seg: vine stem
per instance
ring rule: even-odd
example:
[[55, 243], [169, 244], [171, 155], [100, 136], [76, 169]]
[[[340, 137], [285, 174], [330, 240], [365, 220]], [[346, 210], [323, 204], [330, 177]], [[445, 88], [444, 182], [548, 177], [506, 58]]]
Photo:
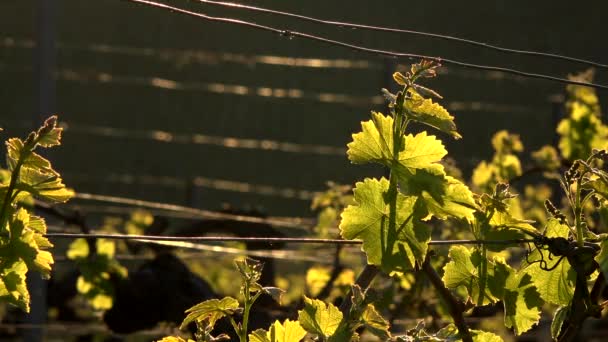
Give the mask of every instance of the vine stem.
[[[367, 264], [357, 279], [354, 285], [358, 285], [364, 292], [367, 289], [375, 277], [379, 272], [379, 268], [376, 266], [371, 264]], [[339, 309], [345, 316], [349, 313], [352, 306], [352, 290], [350, 290], [348, 294], [344, 300], [341, 304]]]
[[[12, 195], [14, 189], [15, 189], [20, 172], [22, 166], [25, 158], [21, 154], [13, 170], [11, 175], [11, 179], [5, 195], [4, 201], [2, 207], [0, 211], [0, 229], [4, 227], [5, 224], [8, 219], [8, 209], [11, 203]], [[10, 234], [10, 228], [9, 230], [9, 236]]]
[[244, 295], [244, 308], [242, 324], [239, 333], [240, 342], [247, 342], [248, 324], [249, 317], [250, 311], [253, 305], [258, 298], [262, 293], [262, 291], [258, 291], [252, 298], [251, 294], [250, 289], [248, 282], [245, 282]]
[[453, 296], [451, 292], [446, 287], [434, 268], [430, 265], [430, 255], [427, 255], [427, 257], [422, 265], [422, 269], [438, 292], [448, 307], [449, 312], [459, 332], [463, 342], [473, 342], [472, 336], [464, 319], [463, 313], [464, 311], [464, 307], [463, 303]]
[[574, 211], [575, 219], [575, 225], [576, 237], [577, 243], [579, 247], [583, 247], [584, 243], [584, 239], [583, 230], [581, 219], [582, 210], [581, 199], [581, 191], [582, 175], [577, 178], [576, 184], [575, 205]]

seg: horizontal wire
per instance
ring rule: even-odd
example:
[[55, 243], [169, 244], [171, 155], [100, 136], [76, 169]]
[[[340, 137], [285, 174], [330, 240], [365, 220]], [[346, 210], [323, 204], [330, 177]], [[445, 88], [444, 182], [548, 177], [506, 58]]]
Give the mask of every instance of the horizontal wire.
[[372, 104], [381, 104], [385, 102], [381, 96], [361, 96], [346, 94], [327, 92], [316, 92], [295, 88], [280, 88], [253, 86], [248, 86], [236, 84], [197, 82], [178, 81], [161, 77], [144, 76], [121, 75], [104, 72], [81, 72], [71, 69], [60, 69], [55, 74], [57, 79], [67, 81], [84, 83], [95, 82], [102, 83], [146, 86], [173, 91], [199, 91], [220, 94], [225, 94], [245, 96], [254, 96], [264, 98], [291, 99], [296, 99], [309, 100], [324, 103], [333, 103], [344, 104], [359, 107], [366, 107]]
[[[248, 86], [236, 84], [195, 82], [180, 81], [159, 77], [124, 75], [115, 74], [104, 72], [81, 72], [71, 69], [63, 69], [56, 72], [57, 78], [61, 80], [84, 83], [93, 82], [139, 86], [145, 86], [174, 91], [198, 91], [219, 94], [268, 98], [287, 99], [291, 100], [295, 99], [308, 100], [324, 103], [333, 103], [366, 108], [372, 105], [380, 105], [386, 102], [383, 96], [379, 95], [373, 96], [366, 96], [327, 92], [315, 92], [297, 88], [281, 88]], [[504, 113], [522, 113], [537, 112], [538, 109], [526, 106], [475, 101], [451, 101], [443, 104], [448, 110], [459, 111], [489, 112]]]
[[288, 12], [230, 2], [206, 0], [193, 0], [197, 2], [211, 5], [243, 9], [255, 12], [274, 14], [280, 16], [294, 18], [310, 22], [344, 28], [358, 29], [381, 32], [408, 34], [434, 38], [461, 43], [506, 53], [548, 58], [553, 59], [579, 63], [600, 68], [608, 68], [608, 64], [605, 64], [581, 58], [567, 56], [559, 54], [535, 51], [508, 48], [469, 39], [453, 36], [406, 29], [401, 29], [337, 21], [327, 20], [312, 17]]
[[311, 200], [320, 192], [316, 190], [297, 189], [288, 187], [279, 187], [267, 185], [228, 180], [197, 176], [191, 178], [187, 180], [180, 178], [168, 176], [159, 176], [135, 174], [120, 174], [110, 173], [104, 176], [100, 177], [85, 173], [77, 174], [67, 172], [63, 173], [65, 179], [86, 183], [95, 182], [117, 183], [130, 185], [135, 184], [161, 186], [177, 188], [198, 187], [231, 192], [248, 193], [265, 196], [269, 196], [307, 201]]
[[[362, 108], [367, 108], [373, 105], [379, 105], [386, 102], [383, 96], [366, 96], [326, 92], [316, 92], [295, 88], [276, 88], [260, 86], [248, 86], [236, 84], [181, 81], [153, 76], [143, 76], [123, 75], [99, 71], [81, 71], [66, 68], [55, 71], [56, 80], [86, 84], [91, 83], [112, 84], [151, 87], [171, 91], [191, 91], [265, 98], [308, 100], [323, 103], [339, 104]], [[494, 113], [534, 113], [543, 109], [527, 106], [477, 101], [449, 101], [441, 104], [447, 109], [451, 111]], [[298, 147], [291, 145], [283, 145], [284, 150], [298, 149]], [[487, 75], [487, 79], [492, 80], [498, 79], [497, 74]], [[192, 138], [207, 139], [202, 135], [196, 135]], [[323, 145], [319, 145], [319, 150], [327, 150]], [[453, 74], [455, 71], [446, 71], [446, 74]], [[217, 137], [207, 136], [211, 138], [231, 138], [229, 137]], [[10, 71], [15, 71], [15, 67], [11, 67]], [[312, 150], [316, 148], [315, 144], [311, 146]], [[26, 71], [32, 71], [32, 68], [27, 68]], [[244, 144], [252, 144], [250, 141]], [[335, 153], [331, 151], [327, 154]]]
[[257, 139], [207, 135], [197, 133], [191, 134], [158, 130], [136, 130], [117, 128], [108, 126], [94, 125], [86, 125], [70, 123], [64, 123], [63, 127], [68, 134], [73, 132], [90, 136], [97, 136], [146, 140], [151, 140], [166, 143], [188, 144], [201, 145], [210, 145], [233, 149], [254, 149], [292, 153], [296, 153], [338, 156], [346, 157], [346, 148], [326, 145], [306, 144], [295, 143], [268, 139]]
[[[284, 237], [280, 238], [274, 237], [244, 237], [222, 236], [167, 236], [145, 235], [107, 234], [97, 233], [93, 234], [71, 233], [48, 233], [44, 236], [51, 238], [73, 239], [76, 238], [99, 238], [120, 240], [169, 241], [192, 242], [256, 242], [273, 244], [274, 243], [290, 243], [313, 244], [357, 245], [364, 243], [359, 240], [327, 239], [313, 238], [296, 238]], [[427, 242], [430, 245], [457, 245], [461, 244], [472, 245], [516, 245], [524, 243], [534, 242], [534, 239], [511, 239], [509, 240], [435, 240]]]
[[318, 254], [324, 254], [317, 252], [316, 256], [308, 255], [289, 250], [249, 250], [229, 247], [201, 244], [184, 241], [165, 241], [143, 240], [138, 240], [136, 241], [147, 243], [168, 246], [185, 249], [189, 249], [234, 255], [245, 255], [257, 257], [269, 258], [283, 260], [287, 260], [311, 262], [327, 264], [333, 264], [332, 256], [328, 254], [324, 256], [319, 256]]
[[[209, 65], [216, 65], [222, 63], [229, 63], [253, 67], [258, 64], [276, 66], [318, 68], [329, 68], [366, 70], [370, 69], [377, 70], [382, 69], [383, 65], [366, 60], [357, 60], [318, 58], [312, 58], [270, 55], [262, 55], [235, 53], [223, 53], [204, 50], [122, 46], [99, 43], [94, 43], [83, 45], [70, 44], [59, 42], [55, 45], [60, 49], [127, 56], [132, 57], [153, 57], [163, 61], [173, 61], [178, 68], [195, 63]], [[493, 82], [508, 80], [520, 82], [526, 81], [526, 77], [516, 76], [495, 71], [475, 70], [458, 70], [441, 67], [437, 70], [439, 75], [448, 75], [462, 78]], [[11, 48], [12, 47], [33, 49], [36, 45], [35, 41], [27, 39], [18, 39], [11, 37], [0, 38], [0, 47]], [[407, 72], [411, 66], [404, 64], [399, 64], [395, 67], [400, 71]]]
[[[308, 255], [300, 251], [284, 250], [250, 250], [230, 247], [189, 242], [187, 241], [170, 241], [148, 240], [137, 239], [137, 242], [141, 242], [149, 244], [163, 245], [183, 249], [188, 249], [208, 252], [204, 254], [217, 253], [235, 255], [244, 255], [285, 260], [289, 260], [311, 262], [329, 264], [333, 263], [331, 254], [316, 252], [316, 255]], [[118, 260], [151, 260], [152, 258], [147, 256], [126, 254], [114, 257]], [[52, 225], [46, 227], [52, 232], [48, 234], [63, 233], [68, 233], [63, 227]], [[71, 259], [61, 256], [53, 258], [57, 260], [69, 261]], [[97, 234], [98, 232], [93, 231], [89, 234]], [[202, 253], [196, 253], [200, 256]], [[193, 255], [191, 258], [195, 258]]]
[[425, 59], [467, 68], [478, 69], [503, 72], [530, 78], [541, 79], [566, 84], [570, 84], [590, 87], [608, 90], [608, 85], [586, 82], [582, 82], [543, 74], [527, 72], [509, 68], [463, 62], [451, 59], [412, 53], [407, 53], [376, 49], [348, 43], [306, 33], [276, 28], [247, 21], [230, 18], [216, 17], [197, 12], [190, 11], [180, 8], [152, 1], [144, 0], [121, 0], [124, 1], [165, 10], [209, 21], [233, 24], [278, 34], [289, 38], [298, 37], [331, 45], [344, 47], [356, 51], [394, 58]]
[[302, 223], [298, 220], [294, 219], [285, 219], [263, 218], [251, 216], [232, 214], [194, 208], [172, 204], [162, 203], [122, 197], [101, 195], [79, 192], [75, 194], [75, 199], [103, 202], [117, 204], [123, 204], [143, 208], [149, 208], [175, 212], [188, 213], [194, 215], [198, 215], [202, 218], [228, 220], [261, 224], [268, 224], [274, 226], [289, 228], [295, 228], [310, 231], [311, 227]]
[[[186, 252], [177, 254], [178, 257], [183, 260], [199, 260], [203, 258], [208, 257], [214, 253], [234, 255], [246, 255], [256, 257], [277, 259], [280, 260], [289, 260], [305, 262], [312, 262], [320, 264], [331, 265], [333, 262], [330, 255], [324, 258], [311, 256], [293, 254], [284, 257], [280, 256], [278, 257], [274, 255], [274, 252], [285, 252], [280, 250], [259, 250], [251, 251], [234, 248], [235, 252], [229, 251], [231, 248], [213, 245], [195, 244], [197, 246], [201, 246], [192, 249], [197, 250], [201, 250], [201, 252]], [[148, 255], [117, 254], [112, 258], [118, 261], [149, 261], [154, 260], [154, 256]], [[66, 256], [61, 255], [53, 256], [54, 262], [65, 263], [75, 262], [71, 259]], [[148, 243], [163, 244], [162, 242], [156, 241], [148, 241]], [[182, 247], [188, 249], [191, 247]], [[220, 249], [228, 249], [226, 250], [218, 250]]]
[[[177, 68], [196, 63], [208, 65], [216, 65], [222, 63], [230, 63], [244, 65], [252, 67], [258, 64], [267, 65], [309, 68], [362, 69], [380, 69], [382, 65], [366, 60], [332, 59], [328, 58], [312, 58], [270, 55], [259, 55], [211, 51], [195, 49], [179, 49], [140, 47], [113, 45], [101, 43], [94, 43], [79, 45], [57, 42], [55, 46], [59, 49], [74, 51], [84, 51], [94, 53], [120, 55], [134, 57], [154, 57], [162, 61], [174, 61]], [[36, 41], [28, 39], [16, 39], [12, 37], [0, 38], [0, 47], [12, 47], [30, 49], [36, 47]]]
[[[60, 207], [84, 213], [95, 213], [119, 215], [132, 215], [133, 209], [128, 207], [109, 205], [94, 205], [72, 204], [62, 204]], [[155, 215], [179, 219], [200, 220], [202, 216], [189, 213], [176, 212], [147, 208], [146, 210]], [[272, 216], [268, 218], [280, 221], [288, 221], [301, 223], [302, 225], [312, 227], [315, 225], [315, 219], [308, 217], [282, 216]]]

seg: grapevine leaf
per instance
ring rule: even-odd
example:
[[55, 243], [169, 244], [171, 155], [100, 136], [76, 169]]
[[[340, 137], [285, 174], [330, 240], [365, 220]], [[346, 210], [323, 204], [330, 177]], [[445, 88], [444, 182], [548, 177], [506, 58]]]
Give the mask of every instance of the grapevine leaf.
[[353, 135], [353, 141], [348, 144], [347, 156], [354, 163], [360, 164], [373, 162], [382, 164], [390, 168], [395, 159], [399, 165], [410, 169], [424, 168], [429, 166], [433, 163], [440, 161], [447, 153], [447, 152], [441, 141], [434, 136], [429, 136], [426, 132], [422, 132], [414, 136], [411, 134], [401, 138], [399, 143], [400, 149], [397, 158], [394, 157], [393, 148], [393, 118], [384, 115], [380, 113], [372, 112], [372, 120], [362, 122], [362, 132]]
[[181, 337], [169, 336], [163, 338], [162, 339], [157, 341], [158, 342], [195, 342], [194, 340], [190, 339], [185, 339]]
[[271, 296], [277, 303], [281, 304], [283, 294], [286, 292], [282, 289], [277, 287], [263, 287], [262, 290], [265, 293]]
[[533, 234], [537, 234], [538, 232], [536, 228], [530, 224], [531, 221], [524, 220], [513, 217], [509, 212], [495, 211], [490, 220], [490, 224], [496, 228], [502, 228], [520, 231], [521, 233], [517, 238], [525, 236], [524, 232]]
[[603, 179], [599, 178], [592, 180], [584, 184], [584, 188], [586, 189], [590, 189], [594, 190], [596, 194], [605, 200], [608, 200], [608, 185]]
[[269, 336], [269, 332], [263, 329], [258, 329], [249, 334], [249, 342], [271, 342]]
[[407, 196], [417, 196], [420, 206], [424, 208], [429, 216], [435, 215], [442, 220], [450, 216], [472, 220], [476, 205], [472, 193], [465, 184], [454, 178], [446, 175], [442, 165], [436, 163], [420, 169], [410, 169], [399, 165], [393, 169], [400, 185], [400, 191]]
[[[393, 158], [393, 119], [380, 113], [372, 112], [372, 120], [362, 122], [362, 132], [353, 135], [353, 141], [347, 145], [348, 149], [347, 154], [350, 161], [357, 164], [361, 164], [373, 162], [389, 166]], [[401, 142], [400, 146], [405, 146]]]
[[450, 176], [446, 176], [444, 182], [444, 192], [441, 197], [437, 200], [428, 193], [424, 192], [422, 193], [422, 197], [429, 213], [440, 219], [446, 219], [449, 217], [465, 218], [469, 220], [473, 220], [473, 215], [477, 207], [472, 193], [468, 187], [458, 180]]
[[299, 322], [304, 329], [310, 333], [321, 336], [326, 339], [335, 333], [343, 317], [343, 315], [341, 311], [331, 303], [326, 303], [320, 300], [312, 299], [304, 297], [304, 306], [303, 310], [298, 311], [299, 316], [298, 317]]
[[306, 274], [306, 286], [309, 292], [314, 298], [318, 295], [327, 284], [327, 283], [331, 278], [330, 271], [330, 267], [318, 266], [314, 266], [309, 268]]
[[491, 140], [492, 145], [497, 154], [511, 154], [515, 152], [522, 152], [524, 148], [523, 144], [520, 139], [519, 135], [510, 133], [506, 130], [500, 130], [494, 134]]
[[[444, 269], [443, 281], [446, 287], [454, 289], [463, 286], [471, 298], [478, 302], [481, 297], [481, 304], [493, 303], [501, 299], [494, 293], [492, 293], [492, 287], [486, 286], [481, 294], [483, 284], [488, 283], [488, 278], [494, 277], [494, 271], [493, 264], [481, 256], [479, 251], [469, 249], [463, 246], [451, 246], [449, 253], [450, 262], [447, 263]], [[481, 279], [481, 266], [484, 259], [487, 263], [486, 279]], [[506, 276], [500, 275], [503, 279]]]
[[557, 339], [562, 329], [563, 323], [564, 321], [568, 316], [570, 310], [570, 306], [561, 306], [555, 311], [551, 325], [551, 335], [554, 340], [558, 340]]
[[605, 278], [608, 279], [608, 240], [603, 240], [601, 244], [601, 248], [600, 252], [595, 258], [599, 265], [599, 267]]
[[[40, 271], [44, 277], [49, 277], [53, 258], [50, 252], [41, 249], [42, 247], [38, 245], [37, 241], [42, 242], [43, 246], [47, 246], [51, 243], [34, 229], [30, 228], [30, 215], [25, 209], [20, 208], [13, 214], [9, 225], [11, 233], [11, 238], [10, 243], [0, 248], [0, 258], [18, 258], [24, 261], [29, 269]], [[34, 226], [38, 229], [41, 229], [40, 225], [40, 219], [36, 217]]]
[[19, 190], [26, 191], [30, 193], [34, 196], [52, 203], [60, 203], [65, 202], [74, 196], [74, 192], [66, 188], [61, 179], [57, 174], [51, 174], [43, 172], [38, 169], [27, 167], [23, 167], [19, 175], [19, 179], [16, 188]]
[[405, 102], [405, 108], [407, 112], [407, 116], [411, 119], [435, 128], [443, 132], [448, 134], [457, 139], [461, 138], [461, 136], [457, 131], [454, 119], [445, 108], [429, 99], [424, 98], [414, 91], [410, 91], [410, 97]]
[[52, 116], [46, 120], [44, 124], [38, 131], [38, 141], [37, 141], [39, 145], [46, 148], [56, 146], [60, 144], [63, 128], [56, 126], [57, 122], [57, 116]]
[[434, 136], [428, 136], [424, 131], [414, 136], [410, 134], [405, 137], [405, 148], [399, 154], [399, 164], [404, 167], [415, 169], [424, 168], [430, 166], [434, 163], [439, 162], [447, 153], [447, 152], [441, 141]]
[[245, 258], [240, 260], [235, 260], [235, 265], [243, 280], [243, 288], [247, 288], [253, 292], [262, 291], [262, 286], [258, 282], [262, 275], [263, 263], [259, 261], [249, 258]]
[[10, 264], [8, 260], [3, 260], [6, 266], [0, 271], [0, 300], [5, 301], [18, 307], [25, 312], [29, 312], [30, 296], [26, 284], [27, 265], [21, 260], [14, 260]]
[[249, 337], [250, 342], [299, 342], [306, 335], [306, 331], [301, 327], [298, 321], [292, 321], [288, 319], [282, 324], [278, 321], [276, 321], [271, 325], [269, 331], [267, 331], [260, 329], [255, 330]]
[[[569, 86], [567, 89], [569, 94], [566, 106], [568, 110], [568, 116], [559, 123], [556, 131], [560, 135], [559, 148], [563, 157], [568, 160], [585, 159], [590, 155], [593, 148], [604, 149], [607, 147], [608, 129], [601, 121], [601, 114], [597, 96], [594, 89], [578, 86]], [[574, 77], [584, 81], [591, 81], [593, 77], [592, 73], [583, 73]]]
[[84, 238], [79, 238], [81, 239], [75, 239], [70, 245], [67, 252], [67, 257], [72, 260], [75, 260], [85, 258], [89, 255], [89, 246], [87, 242]]
[[390, 338], [390, 334], [389, 329], [390, 325], [382, 315], [377, 312], [373, 304], [368, 304], [361, 316], [361, 320], [362, 320], [365, 327], [368, 331], [377, 337], [382, 341], [386, 341]]
[[[416, 197], [407, 197], [400, 193], [388, 194], [389, 181], [384, 178], [377, 180], [368, 178], [362, 182], [358, 182], [354, 191], [355, 205], [348, 206], [342, 214], [342, 220], [340, 224], [341, 235], [346, 239], [359, 239], [363, 241], [362, 249], [367, 255], [368, 263], [377, 265], [387, 271], [404, 270], [411, 269], [417, 263], [421, 263], [424, 259], [430, 238], [430, 229], [420, 221], [420, 211], [415, 207]], [[393, 200], [396, 204], [395, 219], [395, 226], [390, 228], [390, 204]]]
[[554, 171], [558, 170], [561, 164], [557, 150], [553, 146], [547, 145], [543, 145], [539, 150], [532, 152], [531, 156], [537, 165], [548, 171]]
[[27, 167], [37, 169], [45, 173], [50, 173], [54, 175], [58, 174], [53, 170], [49, 161], [36, 153], [28, 150], [24, 150], [25, 146], [22, 140], [18, 138], [12, 138], [7, 140], [6, 144], [7, 146], [7, 162], [11, 171], [14, 169], [19, 159], [21, 159], [21, 163], [23, 167]]
[[95, 310], [108, 310], [113, 306], [114, 284], [110, 279], [114, 275], [123, 278], [128, 275], [128, 271], [114, 259], [115, 247], [115, 242], [107, 239], [96, 239], [96, 254], [95, 258], [88, 258], [90, 252], [88, 242], [84, 239], [76, 239], [71, 243], [67, 252], [67, 257], [77, 263], [81, 274], [77, 281], [77, 291], [84, 296]]
[[499, 336], [491, 332], [482, 331], [478, 330], [471, 330], [473, 337], [473, 342], [504, 342], [504, 340]]
[[186, 310], [188, 314], [180, 326], [180, 330], [186, 328], [188, 324], [194, 321], [199, 321], [208, 320], [210, 326], [214, 326], [215, 324], [220, 318], [233, 315], [239, 307], [239, 304], [237, 300], [231, 297], [225, 297], [220, 300], [218, 299], [213, 299], [202, 302]]
[[489, 286], [496, 286], [495, 291], [503, 301], [505, 314], [505, 327], [512, 328], [517, 336], [531, 329], [540, 319], [541, 308], [543, 303], [538, 292], [531, 279], [530, 275], [524, 272], [517, 272], [505, 263], [497, 262], [495, 266], [495, 274], [508, 274], [504, 283], [491, 278]]
[[277, 321], [272, 325], [269, 332], [270, 342], [297, 342], [301, 340], [306, 335], [306, 331], [302, 327], [298, 321], [292, 321], [288, 319], [282, 324], [278, 321]]
[[[538, 232], [528, 221], [515, 218], [507, 211], [504, 212], [496, 210], [489, 221], [489, 225], [484, 232], [484, 238], [487, 240], [507, 240], [522, 239], [530, 236], [525, 233], [534, 234], [538, 234]], [[504, 249], [504, 246], [494, 245], [488, 245], [485, 247], [489, 250], [498, 252]]]
[[[555, 269], [548, 271], [541, 269], [539, 263], [535, 263], [529, 264], [524, 261], [524, 269], [531, 277], [539, 292], [542, 299], [547, 302], [563, 306], [569, 305], [574, 293], [576, 277], [576, 273], [571, 267], [567, 259], [565, 257]], [[545, 235], [548, 237], [562, 237], [567, 238], [570, 232], [567, 226], [559, 223], [557, 219], [552, 218], [547, 223]], [[541, 253], [543, 258], [547, 263], [547, 268], [552, 268], [558, 261], [560, 257], [553, 257], [551, 261], [547, 251], [542, 252], [536, 249], [526, 258], [531, 262], [536, 261], [541, 259]]]
[[[451, 323], [438, 331], [438, 332], [433, 336], [440, 339], [437, 341], [445, 341], [454, 342], [462, 340], [460, 336], [459, 332], [456, 326]], [[503, 339], [499, 336], [489, 332], [478, 330], [469, 330], [472, 336], [473, 342], [503, 342]]]

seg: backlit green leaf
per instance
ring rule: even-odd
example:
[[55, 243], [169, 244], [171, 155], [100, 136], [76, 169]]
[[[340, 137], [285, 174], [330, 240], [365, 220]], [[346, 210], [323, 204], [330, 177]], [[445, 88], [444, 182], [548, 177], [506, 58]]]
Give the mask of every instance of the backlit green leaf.
[[503, 286], [503, 283], [494, 279], [489, 280], [496, 283], [489, 285], [497, 287], [498, 296], [502, 299], [504, 307], [505, 317], [505, 326], [513, 329], [517, 336], [529, 330], [539, 321], [543, 302], [535, 286], [532, 282], [530, 275], [524, 272], [517, 272], [507, 265], [503, 263], [496, 263], [495, 270], [496, 274], [501, 273], [508, 274]]
[[202, 302], [186, 310], [187, 316], [180, 326], [180, 330], [186, 328], [189, 323], [196, 321], [201, 321], [206, 320], [209, 322], [209, 326], [214, 326], [215, 324], [220, 318], [233, 315], [239, 307], [239, 304], [237, 300], [231, 297], [225, 297], [220, 300], [218, 299], [213, 299]]
[[390, 325], [387, 320], [383, 316], [377, 312], [373, 304], [368, 304], [361, 316], [362, 323], [368, 331], [377, 337], [382, 341], [385, 341], [389, 339], [390, 335], [389, 329]]
[[158, 342], [195, 342], [194, 340], [190, 339], [185, 339], [181, 337], [169, 336], [163, 338], [162, 339], [157, 341]]
[[599, 265], [599, 267], [605, 278], [608, 279], [608, 240], [603, 240], [601, 243], [601, 248], [600, 252], [595, 258]]
[[[430, 341], [455, 342], [463, 340], [462, 339], [457, 328], [454, 324], [449, 324], [449, 325], [439, 330], [433, 337], [439, 339], [435, 340], [431, 339]], [[471, 329], [470, 331], [472, 338], [474, 342], [503, 342], [503, 339], [499, 336], [489, 332], [479, 330], [475, 330]]]
[[343, 315], [337, 307], [330, 303], [326, 303], [320, 300], [312, 299], [304, 297], [304, 308], [298, 312], [298, 321], [303, 328], [310, 333], [321, 336], [326, 339], [335, 333], [343, 317]]
[[[417, 198], [404, 196], [400, 193], [389, 195], [389, 181], [384, 178], [378, 180], [369, 178], [362, 182], [357, 183], [354, 194], [356, 204], [347, 207], [342, 214], [342, 219], [340, 226], [341, 235], [346, 239], [361, 239], [363, 243], [362, 249], [367, 255], [368, 263], [376, 265], [388, 271], [403, 270], [411, 269], [416, 263], [421, 263], [424, 259], [430, 238], [430, 229], [420, 221], [421, 216], [415, 205]], [[390, 203], [394, 200], [396, 204], [395, 226], [390, 228]]]
[[405, 137], [405, 147], [399, 154], [399, 163], [404, 167], [415, 169], [424, 168], [431, 166], [431, 164], [438, 162], [447, 154], [447, 152], [441, 141], [434, 136], [427, 135], [426, 132], [421, 132], [414, 136], [410, 134]]
[[[538, 262], [530, 264], [524, 261], [524, 271], [530, 275], [540, 294], [543, 300], [550, 303], [564, 306], [569, 305], [574, 293], [574, 289], [576, 278], [576, 273], [571, 267], [567, 259], [565, 257], [556, 268], [550, 271], [542, 270]], [[559, 223], [558, 219], [550, 219], [547, 224], [545, 235], [548, 237], [562, 237], [567, 238], [570, 232], [568, 227]], [[555, 256], [549, 261], [549, 251], [542, 251], [542, 257], [547, 263], [547, 268], [551, 268], [557, 263], [560, 258]], [[541, 260], [541, 252], [536, 249], [527, 257], [530, 262]]]
[[26, 274], [28, 270], [26, 264], [21, 260], [11, 259], [15, 261], [9, 263], [5, 258], [4, 262], [6, 265], [0, 272], [0, 300], [5, 301], [18, 307], [25, 312], [29, 312], [30, 296], [26, 284]]
[[461, 136], [457, 131], [454, 119], [445, 108], [429, 99], [424, 98], [414, 91], [410, 91], [410, 97], [405, 101], [405, 106], [407, 113], [407, 117], [411, 119], [430, 126], [450, 135], [458, 140]]
[[562, 328], [564, 320], [566, 319], [570, 310], [570, 306], [562, 306], [558, 308], [555, 310], [553, 318], [551, 325], [551, 335], [554, 340], [557, 340]]
[[[443, 282], [447, 288], [455, 289], [462, 286], [466, 289], [473, 302], [480, 304], [487, 304], [497, 302], [500, 298], [492, 291], [493, 287], [488, 285], [489, 279], [495, 277], [494, 272], [494, 265], [489, 260], [485, 259], [480, 255], [479, 251], [462, 246], [451, 246], [449, 253], [450, 262], [447, 263], [444, 268]], [[486, 277], [482, 279], [481, 267], [483, 262], [487, 263], [487, 268]], [[507, 276], [500, 274], [501, 279]]]
[[21, 170], [16, 188], [23, 191], [27, 191], [37, 198], [53, 203], [60, 203], [65, 202], [74, 196], [74, 192], [66, 188], [61, 179], [57, 174], [51, 174], [43, 172], [38, 169], [27, 167], [23, 167]]
[[[348, 149], [347, 154], [350, 161], [357, 164], [361, 164], [373, 162], [389, 166], [393, 159], [393, 134], [392, 130], [393, 122], [392, 118], [376, 112], [372, 112], [372, 120], [362, 122], [362, 132], [353, 135], [353, 141], [347, 145]], [[405, 146], [401, 141], [400, 146]]]
[[299, 323], [298, 321], [292, 321], [287, 318], [282, 325], [279, 321], [275, 321], [270, 327], [269, 332], [262, 329], [258, 329], [249, 335], [249, 342], [298, 342], [302, 340], [306, 334], [306, 332]]

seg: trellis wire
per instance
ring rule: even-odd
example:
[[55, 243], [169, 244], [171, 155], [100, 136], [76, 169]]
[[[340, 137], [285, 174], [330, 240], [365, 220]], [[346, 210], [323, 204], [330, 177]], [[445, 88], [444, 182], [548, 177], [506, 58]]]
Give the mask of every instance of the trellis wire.
[[[129, 56], [130, 57], [153, 57], [163, 61], [172, 61], [178, 66], [183, 67], [184, 65], [196, 63], [210, 65], [216, 65], [222, 63], [233, 63], [252, 67], [258, 64], [288, 67], [324, 68], [354, 69], [363, 70], [370, 69], [377, 70], [382, 69], [383, 65], [369, 60], [294, 57], [288, 56], [232, 53], [223, 53], [214, 51], [195, 49], [176, 49], [112, 45], [94, 42], [82, 45], [58, 42], [56, 48], [60, 49]], [[438, 71], [438, 75], [448, 75], [471, 79], [496, 82], [507, 79], [520, 82], [526, 81], [524, 77], [494, 71], [478, 70], [460, 70], [441, 67]], [[8, 36], [0, 37], [0, 48], [33, 48], [37, 45], [35, 41], [26, 39], [19, 39]], [[0, 67], [13, 71], [20, 69], [16, 66], [0, 63]], [[409, 65], [403, 64], [397, 64], [397, 69], [403, 71], [409, 70]]]
[[[73, 210], [85, 213], [95, 213], [117, 215], [128, 215], [132, 213], [133, 209], [128, 207], [108, 205], [94, 205], [72, 204], [63, 204], [62, 207]], [[187, 213], [165, 211], [157, 209], [146, 209], [152, 214], [178, 219], [193, 220], [199, 220], [204, 217]], [[292, 216], [272, 216], [272, 219], [280, 221], [287, 221], [298, 222], [310, 229], [314, 226], [315, 221], [313, 218]]]
[[127, 205], [144, 208], [149, 208], [176, 212], [187, 213], [198, 216], [202, 218], [231, 220], [236, 221], [270, 225], [282, 227], [310, 230], [310, 226], [305, 225], [297, 220], [285, 219], [263, 218], [251, 216], [225, 213], [188, 207], [172, 204], [163, 203], [113, 196], [109, 196], [77, 192], [75, 198], [84, 200], [88, 200]]
[[[110, 234], [98, 233], [85, 234], [79, 233], [48, 233], [44, 235], [49, 238], [73, 239], [78, 238], [97, 238], [121, 240], [177, 241], [184, 242], [255, 242], [272, 244], [277, 243], [321, 244], [348, 245], [358, 245], [364, 243], [359, 240], [327, 239], [318, 238], [260, 237], [244, 237], [222, 236], [169, 236], [147, 235]], [[486, 245], [490, 244], [497, 245], [516, 245], [526, 243], [534, 243], [534, 239], [485, 240], [468, 240], [465, 239], [461, 240], [434, 240], [428, 242], [429, 245], [456, 245], [460, 244], [473, 245]]]
[[121, 0], [125, 1], [178, 13], [209, 21], [233, 24], [274, 33], [291, 38], [298, 37], [331, 45], [344, 47], [356, 51], [394, 58], [425, 59], [467, 68], [496, 71], [518, 75], [524, 77], [540, 79], [561, 83], [592, 87], [594, 88], [608, 90], [608, 85], [599, 84], [590, 82], [582, 82], [543, 74], [526, 72], [510, 68], [487, 65], [482, 65], [433, 56], [428, 56], [420, 54], [407, 53], [369, 48], [364, 46], [352, 44], [306, 33], [267, 26], [252, 22], [230, 18], [216, 17], [197, 12], [190, 11], [180, 8], [152, 1], [144, 0]]
[[601, 63], [585, 59], [557, 54], [535, 51], [508, 48], [469, 39], [453, 36], [406, 29], [401, 29], [385, 27], [328, 20], [282, 11], [230, 2], [206, 0], [195, 0], [195, 1], [206, 4], [247, 10], [255, 12], [274, 14], [280, 16], [294, 18], [310, 22], [327, 25], [336, 26], [342, 28], [360, 29], [364, 30], [391, 33], [396, 33], [416, 35], [461, 43], [506, 53], [517, 54], [554, 59], [579, 63], [601, 68], [608, 68], [608, 65]]

